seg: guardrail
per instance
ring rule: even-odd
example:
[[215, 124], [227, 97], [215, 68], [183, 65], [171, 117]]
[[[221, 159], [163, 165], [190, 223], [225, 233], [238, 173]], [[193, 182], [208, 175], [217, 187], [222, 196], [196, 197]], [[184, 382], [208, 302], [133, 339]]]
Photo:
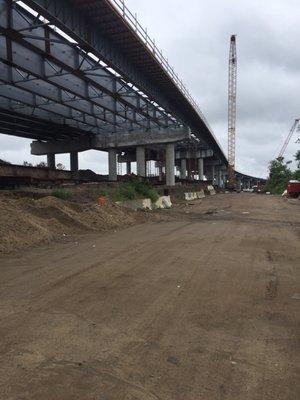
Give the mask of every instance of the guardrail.
[[167, 58], [165, 58], [161, 50], [157, 46], [154, 39], [153, 39], [148, 35], [148, 31], [140, 24], [137, 18], [137, 14], [133, 14], [128, 8], [125, 3], [125, 0], [109, 0], [114, 7], [117, 11], [124, 19], [130, 26], [138, 36], [139, 38], [148, 49], [162, 66], [169, 76], [194, 108], [197, 112], [209, 130], [211, 134], [222, 151], [221, 146], [215, 136], [211, 128], [201, 110], [199, 106], [190, 93], [182, 81], [169, 63]]

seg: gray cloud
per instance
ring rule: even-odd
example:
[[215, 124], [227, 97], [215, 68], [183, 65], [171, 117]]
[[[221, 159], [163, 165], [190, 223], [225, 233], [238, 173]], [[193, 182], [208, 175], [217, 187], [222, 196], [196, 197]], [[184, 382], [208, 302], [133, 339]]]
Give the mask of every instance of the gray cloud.
[[[186, 2], [179, 0], [127, 0], [127, 4], [132, 11], [138, 13], [139, 19], [148, 30], [196, 99], [222, 145], [225, 152], [227, 151], [227, 89], [229, 38], [232, 33], [237, 34], [238, 62], [237, 167], [241, 171], [257, 175], [266, 176], [268, 163], [278, 152], [295, 118], [300, 116], [299, 90], [300, 86], [300, 53], [297, 48], [300, 35], [300, 9], [298, 0], [247, 0], [242, 2], [235, 0], [190, 0]], [[29, 141], [0, 135], [0, 158], [8, 159], [14, 162], [35, 159], [29, 155]], [[106, 173], [106, 156], [99, 152], [86, 152], [80, 155], [80, 163], [83, 168], [89, 168]], [[291, 159], [298, 147], [295, 137], [291, 142], [286, 155], [286, 159]], [[68, 165], [68, 156], [61, 156], [58, 158]]]

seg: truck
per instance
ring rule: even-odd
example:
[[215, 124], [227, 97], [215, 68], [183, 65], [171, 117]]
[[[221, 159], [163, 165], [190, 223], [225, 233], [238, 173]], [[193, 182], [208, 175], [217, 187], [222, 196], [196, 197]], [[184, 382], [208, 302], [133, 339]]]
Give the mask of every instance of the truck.
[[288, 182], [287, 189], [287, 195], [290, 197], [298, 198], [300, 195], [300, 181], [296, 180], [291, 180]]

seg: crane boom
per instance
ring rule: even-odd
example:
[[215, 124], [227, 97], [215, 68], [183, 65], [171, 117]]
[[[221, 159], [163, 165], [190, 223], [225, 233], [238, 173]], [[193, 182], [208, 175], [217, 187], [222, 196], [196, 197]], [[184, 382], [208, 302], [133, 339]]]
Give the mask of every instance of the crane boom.
[[278, 157], [276, 158], [280, 159], [283, 158], [284, 155], [287, 147], [293, 135], [296, 130], [297, 126], [299, 131], [300, 127], [300, 118], [296, 118], [294, 122], [288, 135], [282, 147]]
[[229, 168], [228, 172], [230, 185], [234, 185], [235, 181], [235, 151], [236, 143], [235, 139], [236, 131], [236, 103], [237, 81], [237, 62], [236, 39], [236, 35], [231, 35], [230, 41], [229, 64], [228, 94], [228, 156]]

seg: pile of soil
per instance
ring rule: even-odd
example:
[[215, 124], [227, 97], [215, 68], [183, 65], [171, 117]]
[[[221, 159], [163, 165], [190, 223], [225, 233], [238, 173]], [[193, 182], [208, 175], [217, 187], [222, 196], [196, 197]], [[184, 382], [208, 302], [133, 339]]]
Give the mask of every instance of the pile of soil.
[[99, 206], [93, 203], [83, 204], [61, 200], [51, 196], [44, 197], [39, 199], [27, 198], [17, 198], [10, 196], [0, 196], [0, 253], [5, 253], [24, 248], [44, 242], [61, 239], [62, 236], [73, 234], [78, 234], [91, 231], [104, 231], [132, 225], [132, 224], [144, 222], [148, 216], [144, 213], [137, 213], [120, 207], [114, 204], [106, 204], [103, 206]]

